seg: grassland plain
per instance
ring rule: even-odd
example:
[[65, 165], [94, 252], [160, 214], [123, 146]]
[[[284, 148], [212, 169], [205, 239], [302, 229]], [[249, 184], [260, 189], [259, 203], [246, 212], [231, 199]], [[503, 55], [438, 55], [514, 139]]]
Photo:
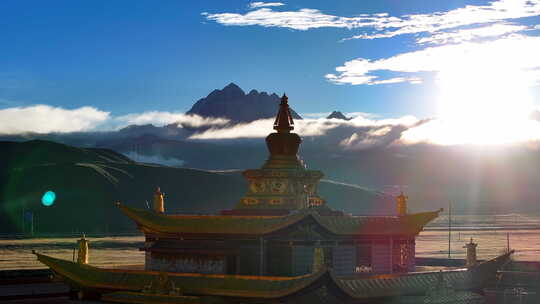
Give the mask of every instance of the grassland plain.
[[[487, 259], [498, 255], [507, 248], [507, 236], [509, 236], [510, 248], [517, 250], [513, 258], [517, 261], [540, 261], [540, 216], [530, 215], [513, 214], [509, 215], [460, 215], [454, 216], [452, 221], [453, 227], [451, 235], [451, 258], [465, 258], [465, 251], [464, 244], [472, 238], [478, 244], [478, 259]], [[66, 237], [62, 238], [0, 239], [0, 270], [27, 269], [33, 269], [44, 268], [31, 253], [33, 249], [46, 254], [69, 260], [73, 259], [77, 237]], [[144, 263], [144, 252], [137, 250], [143, 246], [144, 239], [142, 235], [126, 236], [90, 237], [90, 263], [97, 266], [108, 267], [119, 267]], [[423, 230], [416, 241], [417, 257], [427, 257], [446, 258], [448, 254], [448, 218], [444, 214]]]

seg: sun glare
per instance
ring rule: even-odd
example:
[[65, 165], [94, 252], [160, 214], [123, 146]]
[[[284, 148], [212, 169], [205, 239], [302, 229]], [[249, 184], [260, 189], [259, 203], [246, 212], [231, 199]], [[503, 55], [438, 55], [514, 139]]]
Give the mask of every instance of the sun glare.
[[447, 68], [439, 72], [436, 82], [439, 88], [438, 111], [438, 117], [440, 125], [439, 132], [435, 137], [437, 142], [441, 144], [503, 144], [526, 140], [537, 135], [531, 132], [535, 129], [535, 123], [529, 119], [532, 108], [532, 99], [529, 93], [529, 81], [527, 73], [518, 68], [504, 64], [504, 58], [470, 58], [466, 61], [462, 58], [449, 63]]

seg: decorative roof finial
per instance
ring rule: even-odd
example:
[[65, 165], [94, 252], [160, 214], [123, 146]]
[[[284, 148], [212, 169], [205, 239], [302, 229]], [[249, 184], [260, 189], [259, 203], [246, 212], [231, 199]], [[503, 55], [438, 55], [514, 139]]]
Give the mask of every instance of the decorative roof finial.
[[160, 190], [160, 187], [158, 186], [155, 191], [154, 194], [153, 199], [153, 203], [154, 211], [158, 212], [159, 213], [164, 213], [164, 192], [163, 194]]
[[403, 192], [401, 191], [400, 195], [396, 197], [397, 203], [397, 212], [398, 216], [405, 216], [407, 213], [407, 204], [408, 196], [405, 196]]
[[294, 124], [292, 116], [291, 116], [288, 104], [288, 98], [285, 93], [284, 93], [281, 99], [280, 107], [275, 120], [273, 128], [279, 132], [277, 133], [288, 133], [294, 129]]

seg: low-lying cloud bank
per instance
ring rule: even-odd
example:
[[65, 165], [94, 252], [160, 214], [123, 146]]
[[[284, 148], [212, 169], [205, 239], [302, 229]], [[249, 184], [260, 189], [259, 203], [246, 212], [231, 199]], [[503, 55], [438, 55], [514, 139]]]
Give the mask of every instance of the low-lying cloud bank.
[[[407, 143], [401, 141], [402, 134], [407, 130], [425, 124], [429, 120], [420, 120], [413, 116], [405, 116], [393, 119], [370, 119], [371, 115], [356, 117], [350, 120], [328, 119], [324, 118], [314, 119], [305, 119], [295, 121], [295, 132], [305, 138], [305, 140], [317, 140], [321, 145], [330, 146], [334, 146], [343, 150], [367, 150], [380, 148], [395, 144], [402, 144]], [[272, 129], [274, 119], [263, 119], [244, 124], [240, 124], [222, 128], [212, 128], [191, 135], [188, 139], [201, 140], [229, 140], [243, 138], [265, 138]]]
[[151, 163], [174, 167], [181, 167], [185, 165], [185, 161], [176, 158], [172, 158], [163, 157], [157, 154], [153, 155], [147, 155], [136, 153], [138, 152], [130, 151], [122, 154], [137, 162], [144, 163]]
[[494, 125], [489, 123], [484, 123], [480, 121], [474, 126], [466, 124], [461, 125], [437, 119], [433, 119], [416, 127], [405, 130], [402, 134], [400, 141], [404, 144], [415, 144], [424, 143], [442, 145], [461, 145], [465, 144], [490, 145], [525, 143], [532, 144], [537, 147], [540, 142], [540, 122], [536, 120], [524, 120], [519, 122], [507, 123], [503, 121], [498, 125]]
[[[330, 130], [341, 127], [352, 128], [359, 128], [372, 127], [376, 129], [385, 126], [392, 126], [399, 125], [407, 127], [416, 124], [419, 120], [413, 116], [406, 116], [395, 119], [388, 119], [374, 120], [361, 116], [355, 118], [347, 121], [345, 120], [320, 118], [318, 119], [305, 119], [295, 121], [295, 132], [302, 136], [320, 136], [324, 135]], [[247, 138], [262, 138], [267, 136], [273, 125], [274, 119], [261, 119], [249, 123], [239, 124], [224, 128], [211, 128], [202, 132], [190, 136], [190, 139], [224, 139]]]
[[155, 111], [149, 111], [149, 112], [130, 114], [117, 117], [114, 119], [123, 127], [129, 125], [136, 125], [149, 124], [160, 125], [177, 124], [195, 128], [209, 126], [221, 126], [227, 124], [230, 120], [223, 118], [205, 118], [195, 114], [189, 115], [182, 113], [161, 112]]
[[[372, 119], [360, 116], [348, 121], [335, 119], [306, 119], [295, 121], [295, 132], [304, 137], [317, 137], [320, 142], [336, 146], [346, 150], [363, 150], [396, 145], [432, 144], [437, 145], [486, 145], [527, 144], [537, 146], [540, 142], [540, 121], [535, 119], [536, 115], [531, 115], [531, 118], [520, 121], [501, 121], [497, 125], [479, 118], [475, 124], [462, 123], [434, 118], [421, 120], [413, 116], [405, 116], [393, 119]], [[223, 140], [245, 138], [263, 138], [267, 136], [272, 127], [273, 119], [264, 119], [249, 123], [217, 128], [212, 128], [191, 135], [188, 139], [203, 140]]]
[[73, 109], [67, 109], [45, 105], [35, 105], [26, 107], [13, 107], [0, 110], [0, 134], [42, 133], [65, 132], [72, 132], [89, 131], [95, 129], [96, 127], [105, 123], [111, 119], [110, 113], [99, 110], [93, 107], [84, 107]]
[[[295, 121], [295, 132], [306, 138], [315, 139], [322, 144], [335, 146], [345, 150], [363, 150], [396, 145], [430, 144], [443, 145], [484, 144], [517, 144], [522, 143], [538, 145], [540, 141], [540, 118], [539, 111], [534, 111], [529, 118], [522, 121], [502, 120], [495, 125], [488, 120], [483, 122], [481, 117], [473, 124], [450, 122], [435, 118], [422, 120], [412, 116], [406, 116], [389, 119], [378, 119], [374, 114], [358, 113], [358, 117], [348, 120], [317, 118], [309, 118]], [[73, 109], [67, 109], [43, 105], [37, 105], [26, 107], [17, 107], [0, 110], [0, 135], [12, 135], [110, 131], [115, 131], [126, 126], [152, 124], [156, 126], [153, 130], [158, 130], [157, 136], [179, 140], [228, 140], [266, 137], [273, 127], [274, 118], [256, 120], [249, 123], [231, 124], [229, 120], [221, 118], [204, 118], [200, 116], [180, 113], [151, 111], [142, 113], [134, 113], [116, 117], [107, 112], [91, 107], [84, 107]], [[179, 166], [182, 160], [147, 160], [147, 161]], [[129, 136], [143, 135], [148, 130], [135, 130]], [[171, 125], [174, 127], [158, 128]]]
[[134, 125], [153, 124], [157, 126], [176, 124], [182, 126], [194, 128], [212, 126], [221, 126], [227, 124], [229, 120], [222, 118], [206, 118], [196, 115], [187, 115], [183, 113], [175, 112], [167, 112], [151, 111], [140, 113], [136, 113], [113, 117], [110, 112], [103, 111], [96, 108], [87, 106], [73, 109], [68, 109], [46, 105], [33, 105], [25, 107], [15, 107], [0, 109], [0, 134], [7, 135], [12, 135], [28, 133], [36, 133], [40, 134], [101, 131], [112, 131], [120, 129], [129, 125]]

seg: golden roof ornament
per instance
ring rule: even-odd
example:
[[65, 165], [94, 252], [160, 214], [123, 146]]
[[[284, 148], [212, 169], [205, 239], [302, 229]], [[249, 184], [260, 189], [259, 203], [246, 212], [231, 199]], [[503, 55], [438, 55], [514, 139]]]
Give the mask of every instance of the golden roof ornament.
[[405, 196], [403, 192], [401, 192], [399, 196], [396, 197], [397, 205], [397, 212], [398, 216], [403, 216], [407, 214], [407, 204], [408, 196]]
[[156, 187], [156, 189], [154, 193], [153, 202], [153, 207], [155, 212], [160, 213], [164, 213], [164, 192], [163, 194], [160, 190], [160, 187]]
[[77, 242], [78, 246], [78, 251], [77, 262], [80, 264], [88, 264], [89, 256], [89, 241], [85, 238], [85, 234], [83, 232], [81, 239], [80, 238]]

